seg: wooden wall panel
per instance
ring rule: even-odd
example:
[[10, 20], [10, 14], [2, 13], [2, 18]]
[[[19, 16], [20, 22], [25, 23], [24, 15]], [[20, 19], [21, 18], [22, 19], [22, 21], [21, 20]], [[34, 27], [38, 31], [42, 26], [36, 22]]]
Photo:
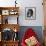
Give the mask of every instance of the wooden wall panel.
[[46, 46], [46, 0], [43, 0], [43, 4], [44, 12], [44, 38], [45, 46]]
[[0, 24], [0, 29], [1, 31], [6, 28], [9, 28], [13, 30], [14, 32], [15, 28], [18, 32], [19, 30], [19, 25], [18, 24], [14, 25], [16, 24], [2, 24], [1, 26]]
[[44, 14], [44, 26], [46, 26], [46, 0], [43, 1], [43, 2]]

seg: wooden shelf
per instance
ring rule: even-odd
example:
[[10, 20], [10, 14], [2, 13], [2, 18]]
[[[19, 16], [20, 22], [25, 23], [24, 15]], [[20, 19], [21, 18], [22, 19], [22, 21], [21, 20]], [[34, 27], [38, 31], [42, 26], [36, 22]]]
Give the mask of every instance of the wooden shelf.
[[[13, 39], [11, 39], [9, 41], [6, 41], [4, 39], [2, 39], [3, 37], [2, 37], [2, 34], [1, 34], [1, 41], [0, 41], [0, 46], [18, 46], [18, 42], [20, 41], [17, 39], [17, 42], [15, 38], [15, 41], [12, 40], [14, 39], [15, 35], [14, 33], [18, 33], [19, 30], [20, 28], [19, 24], [18, 24], [18, 17], [19, 17], [19, 7], [0, 7], [0, 20], [1, 20], [1, 24], [0, 24], [0, 32], [3, 33], [3, 31], [4, 29], [12, 29], [10, 31], [14, 31], [14, 33], [12, 35], [14, 34], [14, 36]], [[17, 16], [15, 23], [17, 21], [17, 23], [16, 24], [10, 24], [8, 23], [8, 18], [6, 17], [13, 16], [16, 17]], [[18, 38], [17, 34], [16, 34], [16, 36]], [[5, 19], [5, 18], [7, 18]], [[12, 21], [10, 20], [10, 21]], [[4, 35], [4, 34], [3, 34]], [[7, 34], [8, 35], [8, 34]], [[11, 35], [10, 35], [11, 36]], [[12, 37], [11, 37], [12, 38]]]
[[0, 7], [0, 10], [8, 10], [6, 9], [10, 10], [14, 9], [19, 10], [19, 7]]
[[1, 31], [6, 28], [10, 28], [11, 29], [14, 31], [15, 28], [18, 32], [19, 30], [19, 24], [0, 24]]
[[[11, 42], [9, 43], [15, 42], [19, 42], [19, 40], [14, 40], [16, 41], [9, 40], [11, 41], [3, 41], [4, 42], [6, 43]], [[1, 42], [2, 42], [2, 41], [1, 41]]]
[[6, 41], [4, 42], [5, 41], [1, 42], [0, 46], [1, 45], [4, 46], [18, 46], [18, 41]]

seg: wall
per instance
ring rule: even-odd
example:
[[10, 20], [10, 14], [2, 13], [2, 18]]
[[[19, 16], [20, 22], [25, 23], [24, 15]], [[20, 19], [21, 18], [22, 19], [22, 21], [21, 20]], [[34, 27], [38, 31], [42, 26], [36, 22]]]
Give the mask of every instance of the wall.
[[[43, 26], [44, 22], [43, 24], [43, 16], [44, 18], [43, 13], [43, 9], [42, 2], [44, 1], [40, 0], [36, 1], [38, 0], [28, 0], [30, 1], [26, 0], [20, 0], [22, 1], [18, 0], [17, 1], [19, 8], [20, 6], [19, 15], [20, 15], [19, 18], [19, 22], [20, 26]], [[27, 7], [35, 7], [36, 9], [36, 20], [25, 20], [25, 8]], [[11, 6], [15, 6], [15, 5], [14, 1], [16, 0], [8, 0], [10, 1], [6, 0], [0, 0], [0, 6], [4, 7], [5, 5], [5, 7], [9, 6], [7, 7]]]
[[[22, 26], [43, 26], [43, 11], [42, 0], [37, 0], [39, 1], [35, 0], [33, 0], [29, 1], [31, 0], [27, 1], [29, 0], [23, 0], [25, 1], [22, 0], [20, 1], [19, 1], [21, 6], [20, 11], [21, 9], [20, 14], [20, 18], [19, 18], [20, 22], [19, 20], [20, 23], [18, 23]], [[36, 7], [36, 20], [25, 20], [25, 7]], [[20, 19], [21, 18], [21, 21]]]

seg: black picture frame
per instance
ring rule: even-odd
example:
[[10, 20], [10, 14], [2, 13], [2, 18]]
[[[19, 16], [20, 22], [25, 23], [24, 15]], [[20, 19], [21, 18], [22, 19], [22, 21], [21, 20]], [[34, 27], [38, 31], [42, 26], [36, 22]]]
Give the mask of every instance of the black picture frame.
[[36, 20], [36, 7], [26, 7], [25, 10], [25, 19], [28, 20]]

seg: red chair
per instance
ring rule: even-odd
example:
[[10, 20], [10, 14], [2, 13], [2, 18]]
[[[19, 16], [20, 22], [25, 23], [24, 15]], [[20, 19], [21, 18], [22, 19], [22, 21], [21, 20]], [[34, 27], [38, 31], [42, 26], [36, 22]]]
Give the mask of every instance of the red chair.
[[[37, 39], [37, 35], [36, 34], [33, 30], [33, 29], [30, 28], [28, 29], [27, 30], [25, 33], [24, 37], [22, 39], [21, 46], [27, 46], [25, 42], [25, 40], [33, 36]], [[40, 42], [37, 40], [38, 41], [36, 45], [34, 46], [41, 46]]]

